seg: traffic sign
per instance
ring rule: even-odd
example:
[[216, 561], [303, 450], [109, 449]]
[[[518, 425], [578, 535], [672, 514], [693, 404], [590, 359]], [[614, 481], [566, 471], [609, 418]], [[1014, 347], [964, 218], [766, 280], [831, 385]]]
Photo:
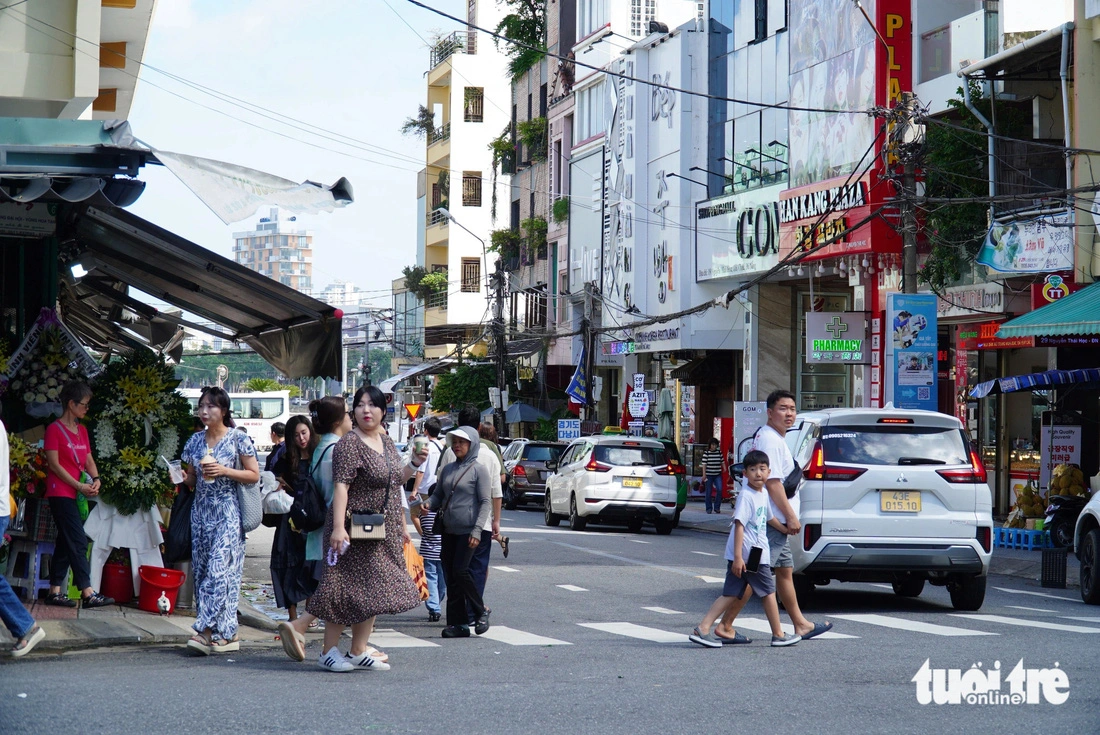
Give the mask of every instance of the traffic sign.
[[406, 403], [404, 405], [410, 420], [415, 421], [417, 418], [423, 406], [423, 403]]

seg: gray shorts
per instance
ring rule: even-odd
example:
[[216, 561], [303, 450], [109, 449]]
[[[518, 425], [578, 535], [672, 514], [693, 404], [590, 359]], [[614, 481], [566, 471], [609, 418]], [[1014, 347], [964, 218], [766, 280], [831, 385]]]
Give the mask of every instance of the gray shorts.
[[754, 594], [762, 598], [775, 592], [775, 577], [768, 565], [760, 565], [756, 572], [745, 571], [739, 578], [731, 572], [732, 562], [727, 561], [727, 569], [723, 589], [722, 596], [741, 598], [747, 587], [751, 587]]
[[771, 568], [793, 568], [793, 558], [790, 550], [789, 539], [791, 537], [776, 530], [769, 526], [767, 529], [767, 538], [769, 543], [771, 562]]

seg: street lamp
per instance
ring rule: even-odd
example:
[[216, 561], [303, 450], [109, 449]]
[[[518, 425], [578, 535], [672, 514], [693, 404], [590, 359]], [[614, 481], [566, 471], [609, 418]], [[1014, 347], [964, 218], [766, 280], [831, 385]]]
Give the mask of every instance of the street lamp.
[[468, 233], [481, 243], [483, 251], [483, 268], [485, 275], [486, 280], [488, 276], [487, 261], [487, 249], [485, 241], [479, 236], [454, 218], [447, 208], [440, 207], [435, 210], [451, 222]]
[[675, 173], [668, 173], [665, 175], [685, 180], [698, 185], [708, 189], [707, 184], [695, 180]]

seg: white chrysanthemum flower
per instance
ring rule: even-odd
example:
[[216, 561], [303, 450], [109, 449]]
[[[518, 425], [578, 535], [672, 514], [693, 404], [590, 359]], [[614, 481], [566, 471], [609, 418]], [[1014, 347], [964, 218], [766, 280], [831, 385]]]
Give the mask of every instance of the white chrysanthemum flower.
[[47, 386], [51, 387], [55, 387], [58, 386], [58, 382], [56, 378], [52, 377], [51, 377], [47, 379]]
[[100, 421], [97, 425], [95, 431], [96, 447], [98, 456], [105, 458], [109, 458], [115, 456], [118, 451], [117, 444], [114, 437], [114, 428], [110, 421]]
[[35, 399], [35, 394], [32, 392], [26, 392], [23, 396], [24, 403], [32, 403]]
[[16, 379], [11, 385], [11, 390], [17, 391], [22, 388], [22, 381]]
[[43, 404], [48, 402], [48, 399], [46, 395], [42, 393], [40, 393], [35, 396], [35, 402], [38, 403]]

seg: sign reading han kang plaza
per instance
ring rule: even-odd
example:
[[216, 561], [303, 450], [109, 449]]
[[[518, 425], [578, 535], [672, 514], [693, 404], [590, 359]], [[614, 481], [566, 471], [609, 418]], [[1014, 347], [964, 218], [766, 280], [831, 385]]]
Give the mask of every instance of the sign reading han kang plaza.
[[[815, 184], [785, 191], [781, 194], [779, 204], [780, 236], [779, 258], [785, 258], [793, 253], [809, 252], [803, 259], [812, 260], [871, 251], [872, 234], [883, 244], [882, 251], [887, 250], [889, 228], [878, 219], [871, 218], [871, 207], [868, 196], [868, 177], [849, 183], [846, 176]], [[878, 232], [872, 232], [880, 225]]]
[[807, 363], [860, 364], [871, 364], [870, 342], [868, 336], [868, 320], [865, 312], [808, 312], [806, 316], [806, 329], [807, 341], [805, 354]]

